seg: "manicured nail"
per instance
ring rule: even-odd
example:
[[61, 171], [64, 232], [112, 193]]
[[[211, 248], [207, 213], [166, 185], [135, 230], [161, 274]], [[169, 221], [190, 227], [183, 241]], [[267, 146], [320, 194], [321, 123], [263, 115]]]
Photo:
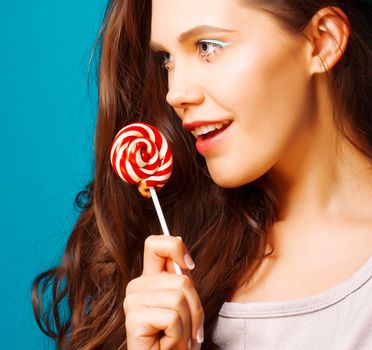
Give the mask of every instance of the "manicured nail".
[[174, 237], [182, 241], [182, 237], [180, 236], [178, 236]]
[[192, 341], [191, 337], [188, 341], [188, 345], [187, 345], [189, 350], [193, 349], [192, 348]]
[[195, 264], [192, 259], [190, 255], [189, 254], [185, 254], [184, 259], [185, 263], [190, 270], [193, 270], [195, 268]]
[[197, 343], [199, 344], [203, 343], [204, 339], [204, 332], [203, 325], [201, 325], [197, 332]]

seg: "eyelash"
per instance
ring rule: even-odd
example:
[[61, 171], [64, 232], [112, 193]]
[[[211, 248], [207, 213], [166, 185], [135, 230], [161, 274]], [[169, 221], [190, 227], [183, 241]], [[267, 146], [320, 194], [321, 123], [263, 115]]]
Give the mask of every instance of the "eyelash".
[[[224, 47], [229, 45], [231, 43], [215, 40], [201, 40], [196, 43], [197, 52], [200, 59], [205, 62], [210, 62], [209, 57], [215, 53], [217, 49], [223, 49]], [[160, 61], [161, 67], [166, 70], [170, 70], [168, 65], [171, 60], [169, 57], [169, 53], [162, 51], [158, 53]], [[213, 52], [211, 52], [204, 54], [200, 52], [200, 47], [201, 49], [202, 45], [206, 45], [209, 47], [214, 47]]]
[[202, 40], [197, 43], [197, 47], [200, 48], [201, 48], [202, 45], [209, 45], [214, 48], [213, 53], [202, 54], [200, 51], [198, 51], [199, 57], [203, 60], [207, 62], [209, 62], [209, 57], [213, 54], [215, 53], [216, 49], [221, 49], [225, 46], [223, 42], [211, 41], [206, 40]]

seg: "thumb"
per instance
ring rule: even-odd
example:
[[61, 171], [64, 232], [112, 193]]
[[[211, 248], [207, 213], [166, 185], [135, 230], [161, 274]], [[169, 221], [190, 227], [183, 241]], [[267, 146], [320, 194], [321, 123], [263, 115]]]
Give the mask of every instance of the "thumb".
[[[166, 271], [169, 273], [176, 274], [176, 272], [173, 261], [172, 259], [167, 259], [166, 264]], [[185, 275], [186, 275], [191, 278], [191, 273], [189, 269], [185, 269], [181, 268], [182, 274]]]

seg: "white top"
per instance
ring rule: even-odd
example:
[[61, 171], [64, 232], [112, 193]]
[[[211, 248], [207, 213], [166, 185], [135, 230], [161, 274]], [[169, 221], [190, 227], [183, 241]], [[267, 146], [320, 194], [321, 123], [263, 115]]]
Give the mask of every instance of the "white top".
[[221, 307], [213, 335], [213, 340], [221, 349], [232, 350], [360, 350], [372, 350], [372, 256], [360, 269], [344, 282], [319, 294], [305, 298], [286, 301], [237, 303], [233, 302], [225, 302]]

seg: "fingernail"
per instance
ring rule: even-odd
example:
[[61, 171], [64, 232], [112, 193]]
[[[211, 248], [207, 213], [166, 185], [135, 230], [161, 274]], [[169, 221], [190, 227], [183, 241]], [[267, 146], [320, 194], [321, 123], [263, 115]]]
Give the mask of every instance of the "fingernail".
[[182, 241], [182, 237], [180, 236], [178, 236], [174, 237]]
[[195, 264], [192, 259], [190, 255], [186, 253], [184, 257], [184, 259], [185, 263], [190, 270], [193, 270], [195, 268]]
[[187, 345], [189, 350], [193, 349], [192, 348], [192, 341], [191, 337], [188, 341], [188, 345]]
[[199, 344], [203, 343], [204, 339], [204, 332], [203, 325], [201, 325], [197, 332], [197, 343]]

